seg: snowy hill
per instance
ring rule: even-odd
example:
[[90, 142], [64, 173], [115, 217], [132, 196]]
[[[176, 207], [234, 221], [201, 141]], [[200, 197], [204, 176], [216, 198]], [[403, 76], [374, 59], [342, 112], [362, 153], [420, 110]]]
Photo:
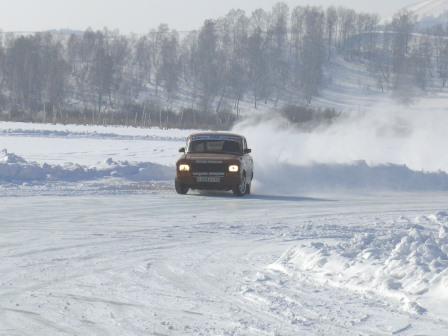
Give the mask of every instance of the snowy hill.
[[408, 6], [404, 9], [414, 13], [421, 19], [428, 17], [432, 17], [436, 18], [448, 12], [448, 0], [425, 0], [413, 5]]

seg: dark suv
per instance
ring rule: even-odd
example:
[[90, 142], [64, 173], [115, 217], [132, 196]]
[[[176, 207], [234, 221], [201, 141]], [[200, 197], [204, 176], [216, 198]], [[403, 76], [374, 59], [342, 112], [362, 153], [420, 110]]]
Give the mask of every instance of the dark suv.
[[253, 160], [250, 155], [251, 151], [247, 145], [246, 139], [242, 136], [229, 133], [199, 133], [188, 136], [186, 148], [182, 148], [178, 151], [184, 154], [177, 162], [176, 167], [177, 172], [175, 182], [175, 187], [178, 194], [185, 194], [191, 189], [196, 190], [232, 190], [235, 195], [239, 196], [243, 196], [250, 193], [253, 176]]

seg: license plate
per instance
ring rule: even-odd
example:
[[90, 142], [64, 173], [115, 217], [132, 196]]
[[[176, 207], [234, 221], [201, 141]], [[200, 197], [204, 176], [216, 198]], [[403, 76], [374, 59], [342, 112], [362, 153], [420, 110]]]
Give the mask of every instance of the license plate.
[[202, 177], [197, 177], [196, 179], [198, 183], [217, 183], [221, 182], [221, 178], [219, 177], [210, 177], [200, 176]]

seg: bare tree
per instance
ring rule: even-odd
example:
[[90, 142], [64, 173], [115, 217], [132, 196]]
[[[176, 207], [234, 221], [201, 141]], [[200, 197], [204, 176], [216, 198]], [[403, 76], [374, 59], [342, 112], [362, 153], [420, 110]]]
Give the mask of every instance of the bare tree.
[[337, 33], [338, 17], [338, 13], [336, 8], [334, 7], [329, 7], [326, 12], [326, 24], [327, 38], [327, 42], [328, 60], [330, 60], [332, 56], [332, 49], [333, 51], [335, 37]]
[[50, 33], [22, 35], [4, 34], [0, 40], [0, 106], [4, 112], [0, 117], [7, 119], [64, 122], [117, 123], [149, 126], [158, 118], [160, 126], [201, 125], [216, 127], [228, 125], [240, 115], [240, 101], [252, 99], [255, 108], [259, 108], [261, 101], [275, 105], [312, 103], [327, 83], [325, 74], [336, 65], [341, 66], [343, 62], [351, 62], [360, 68], [365, 67], [381, 92], [391, 90], [399, 97], [409, 97], [417, 86], [421, 90], [430, 90], [439, 82], [444, 89], [448, 82], [448, 30], [442, 25], [429, 29], [419, 28], [412, 13], [398, 12], [390, 23], [384, 24], [377, 15], [356, 12], [346, 8], [295, 7], [290, 11], [285, 3], [279, 2], [269, 12], [258, 8], [249, 17], [243, 10], [232, 10], [226, 16], [213, 20], [208, 20], [196, 31], [181, 35], [164, 24], [144, 35], [123, 35], [110, 30], [95, 31], [91, 29], [65, 36]]
[[422, 37], [418, 42], [416, 48], [412, 51], [411, 56], [411, 62], [415, 79], [416, 84], [421, 90], [426, 90], [428, 86], [432, 76], [433, 61], [432, 63], [433, 47], [431, 41], [428, 37]]
[[204, 24], [198, 36], [198, 46], [196, 52], [197, 59], [200, 66], [198, 70], [198, 78], [201, 86], [202, 96], [201, 108], [205, 110], [209, 109], [211, 103], [217, 95], [221, 88], [222, 82], [222, 70], [221, 66], [223, 58], [218, 45], [218, 36], [215, 21], [207, 20]]
[[410, 61], [410, 44], [411, 38], [415, 24], [415, 16], [411, 13], [407, 11], [401, 11], [394, 16], [391, 26], [393, 36], [392, 49], [392, 68], [395, 76], [394, 85], [394, 90], [402, 96], [407, 95], [410, 79], [411, 69], [412, 65]]
[[324, 16], [322, 12], [319, 8], [307, 8], [305, 18], [305, 32], [303, 41], [302, 56], [303, 68], [302, 75], [303, 87], [305, 98], [308, 104], [311, 102], [313, 96], [317, 95], [322, 80], [323, 70], [323, 66], [325, 57], [324, 38]]
[[176, 31], [172, 31], [162, 40], [160, 53], [161, 57], [161, 63], [159, 68], [157, 72], [157, 76], [161, 82], [165, 90], [170, 97], [175, 93], [178, 87], [179, 77], [180, 72], [179, 69], [179, 48], [178, 35]]
[[249, 85], [252, 91], [254, 99], [254, 107], [257, 108], [259, 99], [267, 99], [270, 93], [269, 79], [270, 75], [268, 64], [268, 58], [266, 54], [266, 49], [265, 47], [266, 43], [263, 37], [263, 33], [259, 27], [248, 37], [248, 63], [249, 71], [248, 75], [249, 81]]

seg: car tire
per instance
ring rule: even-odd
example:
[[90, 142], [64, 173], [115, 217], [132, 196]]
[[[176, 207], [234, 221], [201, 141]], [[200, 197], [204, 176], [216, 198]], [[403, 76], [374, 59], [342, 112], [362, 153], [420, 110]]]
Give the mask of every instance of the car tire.
[[232, 190], [234, 195], [240, 197], [241, 197], [247, 194], [247, 186], [248, 186], [246, 178], [246, 173], [244, 172], [242, 177], [240, 183], [233, 188]]
[[178, 194], [183, 195], [187, 194], [189, 190], [189, 187], [180, 183], [176, 180], [175, 183], [175, 189]]
[[252, 171], [252, 175], [250, 180], [248, 184], [247, 185], [246, 191], [246, 195], [250, 195], [251, 193], [251, 186], [253, 178], [254, 176]]
[[250, 195], [251, 193], [251, 183], [248, 183], [246, 189], [246, 195]]

